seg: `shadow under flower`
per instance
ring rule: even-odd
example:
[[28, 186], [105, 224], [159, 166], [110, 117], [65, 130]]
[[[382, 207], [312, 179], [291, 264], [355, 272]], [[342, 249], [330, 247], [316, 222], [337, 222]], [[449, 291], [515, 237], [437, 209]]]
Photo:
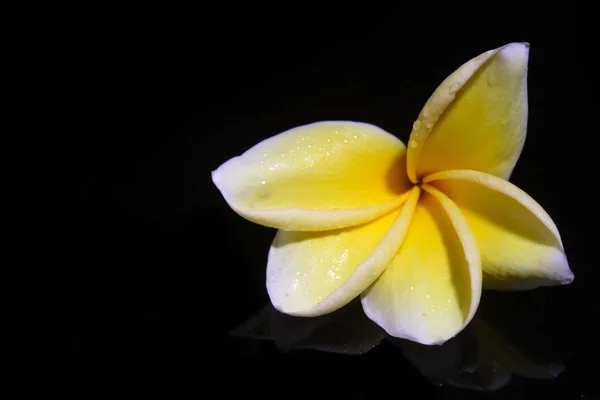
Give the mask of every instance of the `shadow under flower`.
[[355, 300], [333, 313], [313, 318], [292, 317], [278, 312], [270, 304], [261, 309], [257, 314], [231, 332], [233, 336], [273, 341], [281, 354], [303, 349], [309, 349], [338, 354], [359, 355], [367, 353], [386, 339], [425, 376], [435, 385], [447, 384], [465, 389], [484, 391], [495, 391], [507, 385], [513, 375], [533, 379], [554, 379], [564, 371], [564, 365], [551, 355], [544, 337], [537, 327], [535, 313], [523, 304], [522, 297], [529, 294], [507, 296], [502, 293], [493, 292], [484, 294], [479, 310], [473, 320], [459, 335], [439, 346], [428, 346], [389, 336], [365, 315], [359, 300]]

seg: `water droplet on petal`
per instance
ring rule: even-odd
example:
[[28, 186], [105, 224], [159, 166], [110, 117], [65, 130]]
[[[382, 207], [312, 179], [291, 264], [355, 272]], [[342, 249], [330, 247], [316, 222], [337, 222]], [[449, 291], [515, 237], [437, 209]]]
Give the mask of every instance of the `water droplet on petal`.
[[429, 109], [425, 106], [422, 111], [423, 116], [426, 118], [430, 116], [431, 115]]
[[413, 124], [413, 130], [418, 131], [421, 127], [421, 122], [418, 120], [416, 120]]
[[256, 189], [256, 196], [259, 198], [265, 198], [269, 196], [270, 194], [266, 187], [263, 185], [266, 185], [268, 183], [264, 180], [260, 182], [260, 186]]
[[418, 147], [418, 142], [415, 140], [410, 140], [409, 144], [411, 148], [415, 148]]
[[451, 85], [449, 89], [450, 93], [453, 94], [458, 91], [458, 90], [460, 86], [458, 83], [455, 83]]
[[434, 125], [433, 122], [429, 121], [431, 122], [427, 122], [425, 126], [426, 126], [427, 129], [431, 129], [433, 126]]

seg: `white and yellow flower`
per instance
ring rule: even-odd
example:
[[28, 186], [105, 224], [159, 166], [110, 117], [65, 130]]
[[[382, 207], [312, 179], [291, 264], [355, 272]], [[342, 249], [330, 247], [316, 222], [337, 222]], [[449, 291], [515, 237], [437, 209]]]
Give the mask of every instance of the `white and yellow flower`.
[[391, 335], [425, 344], [440, 344], [456, 335], [469, 323], [478, 307], [482, 288], [515, 290], [570, 283], [573, 279], [557, 228], [546, 212], [527, 194], [507, 181], [519, 156], [525, 140], [527, 120], [527, 71], [529, 44], [513, 43], [484, 53], [462, 65], [437, 88], [414, 123], [407, 148], [398, 138], [371, 124], [343, 121], [319, 122], [295, 128], [265, 140], [238, 157], [231, 158], [212, 173], [213, 180], [232, 209], [246, 219], [262, 225], [279, 229], [269, 252], [266, 285], [272, 304], [284, 314], [311, 317], [335, 311], [360, 294], [365, 313]]

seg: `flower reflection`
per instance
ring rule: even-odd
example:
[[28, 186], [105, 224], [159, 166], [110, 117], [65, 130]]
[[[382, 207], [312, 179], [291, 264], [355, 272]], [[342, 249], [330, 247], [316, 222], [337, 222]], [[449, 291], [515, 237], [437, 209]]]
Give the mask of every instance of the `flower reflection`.
[[281, 353], [295, 352], [308, 349], [332, 353], [356, 355], [365, 354], [384, 341], [390, 342], [389, 351], [396, 351], [405, 357], [425, 376], [435, 384], [445, 384], [471, 390], [492, 391], [500, 389], [508, 383], [513, 375], [534, 379], [554, 379], [565, 369], [561, 362], [551, 357], [544, 341], [545, 336], [538, 328], [535, 314], [524, 305], [524, 299], [504, 296], [500, 293], [491, 293], [483, 297], [481, 306], [475, 317], [466, 329], [454, 338], [438, 346], [429, 346], [389, 336], [365, 315], [359, 301], [354, 301], [333, 313], [315, 318], [294, 317], [280, 313], [270, 303], [256, 315], [232, 331], [233, 336], [273, 341]]
[[332, 313], [313, 318], [294, 317], [278, 312], [270, 303], [266, 306], [255, 316], [234, 330], [232, 334], [236, 336], [268, 340], [273, 340], [278, 349], [284, 353], [294, 350], [303, 349], [309, 349], [335, 353], [359, 355], [366, 353], [378, 345], [386, 336], [384, 331], [364, 314], [360, 301], [353, 301]]

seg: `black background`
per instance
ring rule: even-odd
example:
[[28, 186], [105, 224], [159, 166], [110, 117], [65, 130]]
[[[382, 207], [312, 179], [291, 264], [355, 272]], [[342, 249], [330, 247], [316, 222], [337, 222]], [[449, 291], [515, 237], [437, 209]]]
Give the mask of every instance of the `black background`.
[[[397, 390], [419, 390], [423, 398], [466, 398], [476, 393], [432, 384], [387, 341], [363, 357], [304, 351], [282, 354], [273, 343], [234, 338], [228, 333], [268, 303], [264, 282], [266, 255], [275, 231], [247, 222], [230, 210], [211, 180], [210, 171], [260, 141], [292, 127], [321, 120], [353, 120], [371, 123], [397, 135], [406, 144], [413, 120], [437, 85], [458, 66], [480, 53], [516, 40], [530, 42], [528, 139], [511, 181], [527, 192], [545, 208], [559, 227], [575, 279], [572, 285], [515, 294], [510, 303], [530, 313], [540, 336], [566, 365], [566, 371], [554, 381], [517, 379], [490, 398], [511, 398], [557, 392], [565, 398], [593, 398], [595, 380], [598, 301], [593, 286], [597, 271], [596, 246], [597, 198], [595, 191], [597, 148], [592, 139], [598, 134], [596, 82], [599, 67], [591, 12], [565, 4], [533, 10], [501, 3], [487, 9], [440, 7], [424, 3], [411, 9], [361, 5], [323, 9], [323, 5], [243, 6], [231, 4], [184, 9], [140, 8], [89, 9], [76, 11], [77, 17], [59, 28], [65, 37], [56, 43], [56, 61], [65, 77], [63, 90], [72, 102], [63, 114], [60, 163], [64, 166], [64, 207], [60, 215], [64, 239], [65, 350], [72, 352], [116, 352], [194, 354], [211, 363], [231, 362], [240, 356], [265, 357], [291, 367], [302, 364], [306, 375], [296, 387], [299, 394], [311, 394], [314, 381], [321, 385], [327, 377], [309, 373], [315, 365], [334, 371], [347, 367], [344, 380], [330, 387], [355, 398]], [[363, 370], [380, 377], [375, 381], [364, 380]]]

